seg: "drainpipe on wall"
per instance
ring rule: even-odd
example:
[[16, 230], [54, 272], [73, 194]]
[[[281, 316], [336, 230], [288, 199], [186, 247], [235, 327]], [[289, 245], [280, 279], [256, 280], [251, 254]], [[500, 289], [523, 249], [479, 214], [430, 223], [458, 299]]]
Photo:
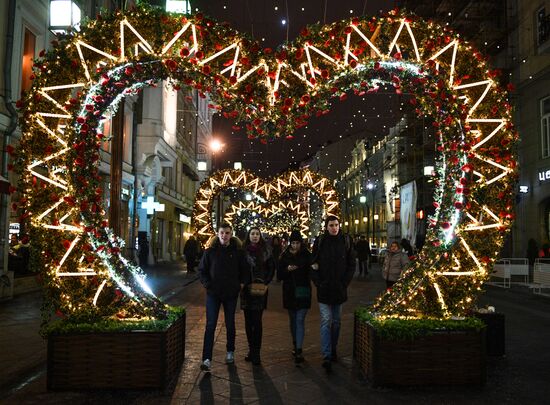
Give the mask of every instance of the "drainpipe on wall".
[[138, 215], [137, 211], [138, 207], [139, 189], [139, 182], [137, 170], [138, 159], [137, 152], [137, 137], [138, 125], [142, 122], [143, 99], [143, 94], [141, 91], [138, 96], [138, 100], [134, 104], [132, 131], [132, 174], [134, 177], [132, 217], [132, 224], [130, 228], [130, 242], [132, 246], [129, 250], [131, 252], [131, 258], [136, 260], [139, 263], [137, 251], [135, 253], [135, 240], [137, 236], [137, 226], [136, 226]]
[[[1, 175], [7, 179], [8, 175], [7, 165], [8, 163], [8, 154], [6, 148], [10, 141], [13, 133], [17, 127], [18, 119], [18, 115], [16, 110], [13, 105], [12, 100], [11, 70], [13, 54], [15, 7], [16, 0], [9, 0], [7, 20], [6, 44], [6, 48], [4, 66], [4, 79], [5, 91], [4, 100], [5, 106], [10, 115], [10, 124], [4, 132], [1, 171]], [[9, 194], [0, 194], [0, 231], [1, 235], [0, 240], [0, 263], [2, 266], [2, 273], [7, 273], [7, 260], [8, 256], [6, 253], [8, 246], [8, 237], [9, 233], [8, 220]]]

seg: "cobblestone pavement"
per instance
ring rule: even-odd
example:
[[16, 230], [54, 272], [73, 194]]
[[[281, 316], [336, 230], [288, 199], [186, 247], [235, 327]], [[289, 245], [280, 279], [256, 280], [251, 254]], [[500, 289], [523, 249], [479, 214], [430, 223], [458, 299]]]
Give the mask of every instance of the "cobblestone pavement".
[[319, 350], [319, 313], [316, 303], [309, 312], [306, 321], [306, 336], [304, 346], [305, 363], [298, 367], [293, 364], [287, 314], [281, 303], [281, 284], [274, 282], [270, 287], [269, 306], [264, 315], [264, 341], [262, 349], [262, 366], [253, 366], [243, 360], [247, 349], [242, 312], [237, 313], [237, 337], [236, 362], [234, 366], [223, 365], [225, 353], [225, 332], [222, 315], [217, 329], [212, 372], [206, 375], [199, 370], [205, 321], [204, 306], [204, 291], [193, 275], [188, 274], [179, 266], [164, 266], [150, 270], [150, 280], [156, 291], [171, 305], [184, 305], [187, 309], [186, 359], [177, 380], [164, 392], [48, 392], [46, 388], [45, 365], [45, 342], [38, 336], [39, 318], [39, 295], [28, 294], [0, 304], [0, 344], [2, 348], [0, 376], [0, 397], [5, 404], [236, 404], [358, 404], [397, 404], [406, 402], [410, 404], [546, 404], [550, 394], [550, 299], [533, 295], [520, 288], [506, 289], [488, 287], [479, 303], [493, 305], [506, 316], [506, 357], [489, 358], [487, 385], [478, 387], [373, 388], [364, 380], [352, 362], [353, 322], [353, 309], [359, 305], [371, 303], [385, 286], [376, 267], [368, 278], [355, 278], [351, 285], [349, 301], [344, 306], [342, 330], [339, 347], [339, 359], [328, 376], [323, 370]]

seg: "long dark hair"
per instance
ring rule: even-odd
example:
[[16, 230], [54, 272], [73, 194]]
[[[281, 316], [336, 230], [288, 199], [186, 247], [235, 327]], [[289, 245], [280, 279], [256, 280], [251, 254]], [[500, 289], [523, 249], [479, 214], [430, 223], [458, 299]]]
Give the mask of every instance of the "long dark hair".
[[266, 242], [262, 235], [261, 230], [257, 227], [251, 227], [248, 231], [245, 239], [244, 246], [245, 249], [250, 245], [252, 244], [250, 240], [250, 234], [253, 230], [257, 230], [260, 234], [260, 239], [258, 243], [258, 246], [262, 249], [266, 249]]

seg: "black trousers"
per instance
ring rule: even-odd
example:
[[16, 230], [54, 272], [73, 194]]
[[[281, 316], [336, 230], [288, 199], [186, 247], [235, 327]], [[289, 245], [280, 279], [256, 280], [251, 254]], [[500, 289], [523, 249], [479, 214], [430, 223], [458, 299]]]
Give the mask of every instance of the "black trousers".
[[262, 326], [262, 320], [263, 310], [253, 310], [245, 309], [244, 312], [246, 333], [249, 347], [250, 354], [253, 356], [259, 357], [261, 348], [263, 327]]

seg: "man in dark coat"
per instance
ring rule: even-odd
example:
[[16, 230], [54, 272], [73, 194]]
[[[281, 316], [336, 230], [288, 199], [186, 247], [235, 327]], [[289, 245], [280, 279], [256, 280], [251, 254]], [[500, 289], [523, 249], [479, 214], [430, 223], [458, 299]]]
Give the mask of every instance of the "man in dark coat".
[[184, 254], [186, 259], [187, 267], [187, 272], [194, 272], [194, 270], [196, 263], [199, 251], [199, 244], [197, 240], [196, 240], [194, 236], [190, 236], [184, 247]]
[[364, 235], [361, 235], [355, 246], [355, 250], [356, 250], [359, 267], [359, 276], [368, 275], [371, 254], [370, 253], [370, 248], [369, 244]]
[[220, 308], [223, 304], [227, 337], [226, 353], [226, 364], [234, 364], [235, 338], [235, 314], [239, 292], [243, 283], [247, 282], [250, 277], [250, 271], [246, 260], [245, 253], [241, 248], [239, 239], [232, 237], [232, 226], [226, 223], [219, 225], [217, 236], [204, 253], [199, 266], [201, 284], [206, 288], [206, 317], [207, 317], [203, 348], [201, 370], [210, 371], [215, 333]]
[[355, 269], [356, 254], [350, 236], [341, 232], [338, 217], [330, 215], [325, 220], [325, 232], [315, 240], [313, 251], [313, 260], [311, 278], [317, 288], [317, 297], [319, 304], [321, 320], [320, 330], [321, 334], [321, 349], [323, 357], [323, 366], [327, 371], [331, 371], [331, 361], [337, 361], [337, 346], [340, 330], [342, 305], [347, 299], [347, 289], [353, 277]]

